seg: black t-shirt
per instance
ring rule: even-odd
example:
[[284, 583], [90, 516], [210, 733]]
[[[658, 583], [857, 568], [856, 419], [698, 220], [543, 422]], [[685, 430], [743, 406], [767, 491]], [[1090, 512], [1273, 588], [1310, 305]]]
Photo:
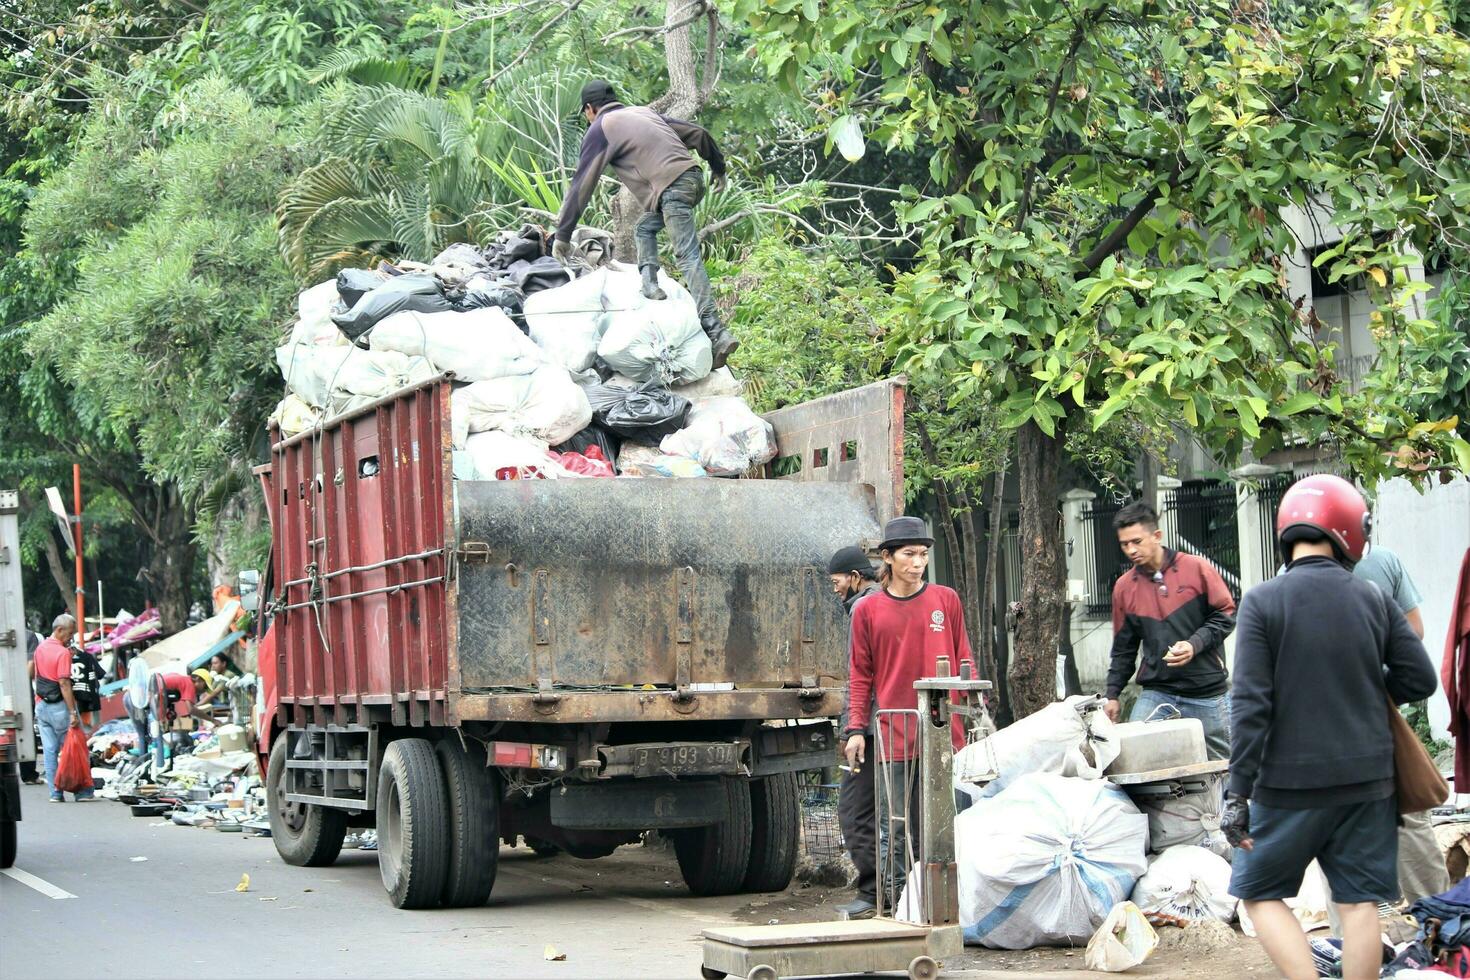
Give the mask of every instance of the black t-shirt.
[[95, 656], [85, 651], [73, 650], [72, 655], [71, 677], [73, 694], [79, 711], [96, 711], [100, 709], [101, 694], [100, 690], [104, 675], [99, 662]]

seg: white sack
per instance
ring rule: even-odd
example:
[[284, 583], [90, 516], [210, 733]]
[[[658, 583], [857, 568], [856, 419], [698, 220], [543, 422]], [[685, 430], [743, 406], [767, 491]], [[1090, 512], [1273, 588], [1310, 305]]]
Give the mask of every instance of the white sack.
[[1207, 784], [1205, 790], [1178, 798], [1139, 798], [1138, 804], [1148, 817], [1150, 826], [1150, 850], [1157, 853], [1182, 845], [1195, 845], [1205, 848], [1228, 862], [1234, 851], [1220, 829], [1220, 812], [1222, 808], [1225, 772], [1203, 777]]
[[470, 384], [453, 392], [451, 396], [451, 411], [454, 445], [463, 447], [469, 434], [495, 429], [515, 435], [530, 436], [552, 445], [559, 445], [590, 424], [593, 412], [583, 389], [575, 384], [564, 368], [547, 364], [531, 374], [505, 377]]
[[979, 801], [956, 817], [956, 835], [960, 912], [966, 942], [996, 948], [1023, 949], [1041, 945], [1086, 943], [1114, 906], [1126, 899], [1146, 867], [1147, 821], [1122, 790], [1108, 781], [1032, 773], [1016, 778], [1002, 794]]
[[524, 315], [531, 339], [543, 349], [553, 363], [560, 363], [574, 373], [584, 371], [592, 367], [606, 322], [609, 301], [606, 295], [608, 276], [615, 274], [609, 269], [600, 269], [562, 286], [536, 292], [525, 298]]
[[720, 397], [743, 397], [745, 387], [744, 382], [735, 377], [727, 365], [713, 371], [705, 377], [688, 384], [675, 386], [672, 391], [692, 401]]
[[1153, 953], [1158, 944], [1158, 936], [1140, 908], [1132, 902], [1124, 902], [1114, 907], [1088, 943], [1084, 956], [1085, 964], [1089, 969], [1107, 972], [1123, 972], [1141, 964]]
[[545, 353], [519, 330], [500, 307], [491, 306], [462, 312], [450, 311], [431, 313], [401, 311], [379, 321], [368, 334], [369, 348], [424, 356], [440, 371], [453, 372], [458, 380], [472, 382], [529, 374], [548, 362]]
[[496, 480], [498, 471], [513, 469], [523, 476], [555, 478], [565, 475], [563, 468], [549, 456], [547, 443], [530, 437], [513, 435], [499, 430], [488, 430], [467, 436], [465, 450], [472, 463], [473, 480]]
[[322, 419], [321, 411], [311, 406], [295, 394], [288, 394], [277, 406], [268, 420], [278, 425], [282, 436], [289, 437], [308, 430], [316, 426]]
[[666, 454], [691, 458], [700, 463], [710, 475], [738, 477], [753, 466], [765, 464], [776, 457], [777, 449], [774, 430], [768, 421], [759, 416], [740, 398], [727, 397], [703, 400], [693, 403], [685, 428], [663, 438], [659, 448]]
[[1135, 886], [1131, 899], [1146, 913], [1161, 913], [1189, 920], [1216, 919], [1229, 924], [1235, 916], [1237, 901], [1229, 893], [1231, 865], [1218, 855], [1202, 847], [1182, 845], [1169, 848], [1151, 859], [1148, 869]]
[[335, 278], [311, 287], [298, 295], [298, 324], [293, 330], [292, 340], [313, 343], [348, 343], [347, 339], [330, 319], [340, 300]]
[[[1286, 899], [1286, 904], [1306, 933], [1331, 926], [1328, 910], [1329, 898], [1329, 888], [1319, 863], [1314, 859], [1308, 866], [1304, 874], [1301, 889], [1295, 897]], [[1247, 937], [1256, 938], [1256, 930], [1243, 902], [1238, 907], [1241, 930]]]
[[[1113, 723], [1100, 708], [1079, 714], [1075, 706], [1089, 699], [1079, 695], [1052, 704], [975, 743], [967, 746], [956, 755], [953, 774], [954, 787], [976, 799], [996, 795], [1017, 778], [1030, 773], [1049, 773], [1097, 780], [1118, 755], [1118, 741], [1111, 737]], [[982, 789], [968, 780], [991, 770], [993, 764], [999, 776]]]
[[660, 272], [658, 282], [669, 298], [653, 302], [642, 297], [639, 276], [628, 268], [613, 266], [592, 275], [606, 275], [603, 296], [608, 304], [597, 353], [612, 370], [640, 383], [654, 381], [669, 385], [679, 385], [697, 381], [710, 373], [713, 358], [710, 342], [699, 322], [698, 309], [688, 291]]

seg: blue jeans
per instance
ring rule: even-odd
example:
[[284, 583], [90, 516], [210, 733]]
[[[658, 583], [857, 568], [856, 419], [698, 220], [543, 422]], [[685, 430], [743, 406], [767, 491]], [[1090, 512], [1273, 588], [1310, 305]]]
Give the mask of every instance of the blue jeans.
[[1230, 721], [1231, 705], [1229, 692], [1211, 698], [1187, 698], [1152, 689], [1144, 689], [1133, 706], [1128, 721], [1143, 721], [1161, 705], [1171, 705], [1177, 708], [1182, 717], [1198, 719], [1203, 724], [1208, 760], [1230, 759]]
[[645, 213], [635, 227], [638, 266], [642, 268], [659, 265], [657, 233], [667, 227], [674, 254], [686, 286], [695, 300], [702, 324], [708, 325], [716, 315], [710, 282], [703, 262], [693, 211], [705, 194], [702, 171], [696, 167], [679, 176], [661, 194], [657, 209]]
[[[61, 798], [65, 795], [55, 790], [55, 776], [58, 765], [59, 752], [70, 727], [71, 714], [65, 702], [47, 703], [43, 701], [35, 704], [35, 719], [42, 739], [44, 771], [46, 782], [53, 798]], [[90, 788], [76, 795], [79, 800], [93, 797], [94, 791]]]

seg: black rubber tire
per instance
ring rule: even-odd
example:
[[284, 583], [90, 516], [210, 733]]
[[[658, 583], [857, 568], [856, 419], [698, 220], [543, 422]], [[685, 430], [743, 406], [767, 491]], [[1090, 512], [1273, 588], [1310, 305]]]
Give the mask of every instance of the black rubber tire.
[[18, 843], [17, 822], [12, 820], [0, 821], [0, 868], [9, 868], [14, 865], [17, 855]]
[[499, 779], [496, 771], [487, 767], [484, 747], [473, 740], [463, 745], [456, 736], [439, 741], [435, 747], [443, 770], [449, 821], [449, 854], [442, 903], [447, 908], [477, 907], [485, 904], [493, 888], [497, 870], [500, 830], [499, 807]]
[[800, 833], [800, 810], [796, 772], [787, 772], [750, 780], [752, 819], [752, 838], [747, 868], [742, 887], [744, 892], [776, 892], [785, 890], [793, 877], [798, 857]]
[[721, 778], [719, 789], [723, 790], [726, 800], [726, 820], [710, 826], [676, 831], [674, 835], [676, 855], [683, 879], [696, 897], [739, 894], [745, 879], [752, 834], [750, 782], [744, 778]]
[[376, 803], [379, 867], [382, 881], [394, 906], [401, 909], [422, 909], [437, 906], [442, 898], [448, 871], [450, 826], [445, 781], [433, 744], [423, 738], [405, 738], [392, 742], [385, 751], [379, 773]]
[[288, 865], [310, 867], [322, 867], [332, 865], [340, 853], [347, 830], [347, 813], [342, 810], [305, 804], [288, 804], [278, 799], [286, 772], [288, 735], [283, 734], [273, 743], [267, 766], [267, 806], [272, 840], [279, 854]]

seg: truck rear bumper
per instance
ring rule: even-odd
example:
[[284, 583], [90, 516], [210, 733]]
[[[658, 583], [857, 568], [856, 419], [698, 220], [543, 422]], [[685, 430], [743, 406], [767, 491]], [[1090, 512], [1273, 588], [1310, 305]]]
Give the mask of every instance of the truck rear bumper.
[[769, 720], [837, 717], [842, 710], [843, 692], [830, 688], [805, 689], [766, 689], [687, 693], [682, 699], [671, 690], [525, 693], [462, 693], [450, 701], [459, 721], [512, 722], [613, 722], [711, 720]]

